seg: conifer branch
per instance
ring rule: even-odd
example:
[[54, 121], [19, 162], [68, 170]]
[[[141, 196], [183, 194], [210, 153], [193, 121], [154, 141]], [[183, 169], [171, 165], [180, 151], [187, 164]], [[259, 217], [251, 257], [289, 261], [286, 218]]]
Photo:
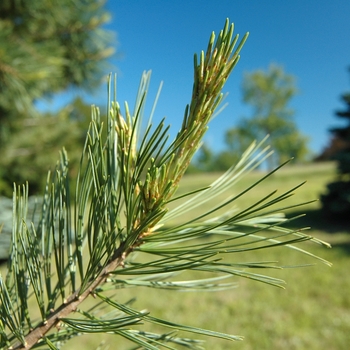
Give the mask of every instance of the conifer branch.
[[[12, 349], [29, 349], [43, 345], [56, 350], [55, 344], [65, 341], [78, 334], [96, 332], [115, 333], [146, 349], [172, 348], [168, 343], [184, 345], [198, 350], [197, 342], [189, 339], [143, 332], [129, 327], [138, 325], [140, 320], [193, 333], [233, 340], [242, 338], [195, 327], [186, 326], [149, 316], [144, 312], [138, 312], [107, 297], [103, 293], [111, 288], [142, 285], [152, 288], [222, 289], [234, 285], [218, 281], [234, 276], [252, 279], [283, 288], [283, 281], [260, 274], [250, 273], [245, 270], [256, 267], [261, 269], [276, 268], [272, 263], [258, 262], [240, 263], [223, 261], [222, 257], [228, 254], [284, 246], [312, 256], [294, 244], [308, 240], [326, 244], [302, 232], [280, 227], [289, 220], [270, 207], [288, 199], [297, 186], [276, 197], [274, 190], [246, 208], [233, 212], [231, 205], [278, 169], [263, 177], [237, 194], [231, 195], [222, 204], [214, 204], [206, 212], [173, 225], [166, 225], [169, 220], [183, 215], [195, 207], [223, 193], [272, 154], [268, 148], [254, 142], [242, 156], [241, 160], [211, 186], [174, 198], [179, 184], [206, 131], [209, 122], [222, 99], [222, 89], [239, 58], [239, 53], [246, 39], [247, 33], [234, 51], [239, 36], [233, 37], [233, 25], [227, 20], [216, 41], [214, 33], [210, 37], [207, 52], [202, 52], [199, 59], [195, 56], [193, 92], [191, 102], [186, 108], [182, 126], [174, 140], [168, 146], [168, 129], [163, 120], [154, 128], [149, 120], [144, 133], [142, 120], [150, 76], [149, 72], [143, 74], [134, 112], [125, 103], [125, 117], [116, 101], [111, 101], [111, 78], [109, 83], [108, 112], [105, 127], [98, 109], [92, 108], [92, 119], [86, 138], [76, 182], [75, 196], [71, 196], [68, 157], [64, 149], [54, 174], [49, 176], [38, 223], [27, 220], [28, 186], [14, 190], [13, 234], [11, 251], [6, 279], [0, 279], [0, 347]], [[108, 320], [95, 314], [95, 310], [81, 310], [80, 306], [89, 296], [96, 297], [103, 303], [112, 307], [115, 317]], [[214, 277], [182, 282], [159, 282], [175, 273], [189, 270], [220, 275]], [[169, 203], [187, 195], [188, 202], [169, 212]], [[133, 252], [148, 254], [150, 260], [138, 261], [130, 258]], [[36, 309], [34, 313], [27, 300], [33, 295]], [[39, 310], [41, 320], [33, 322], [33, 314]], [[79, 313], [80, 319], [67, 318], [71, 313]], [[220, 214], [222, 208], [227, 208], [227, 212]]]
[[116, 269], [124, 264], [125, 259], [129, 253], [122, 248], [115, 252], [115, 255], [112, 260], [101, 272], [89, 285], [86, 290], [82, 292], [78, 290], [71, 294], [67, 300], [63, 303], [56, 310], [52, 310], [44, 322], [31, 331], [25, 338], [24, 344], [20, 344], [9, 348], [15, 350], [23, 350], [30, 349], [35, 345], [52, 329], [59, 326], [60, 320], [75, 312], [80, 304], [86, 300], [90, 295], [94, 296], [96, 288], [105, 282], [110, 273], [115, 271]]

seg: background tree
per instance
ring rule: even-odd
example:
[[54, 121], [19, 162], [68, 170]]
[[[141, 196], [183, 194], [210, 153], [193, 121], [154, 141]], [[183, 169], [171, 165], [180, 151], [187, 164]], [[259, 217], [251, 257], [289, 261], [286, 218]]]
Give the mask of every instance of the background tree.
[[[96, 0], [55, 0], [48, 2], [44, 0], [23, 1], [9, 0], [0, 1], [0, 151], [2, 155], [10, 155], [9, 142], [14, 138], [22, 140], [26, 138], [28, 144], [36, 140], [36, 147], [40, 147], [41, 139], [34, 135], [27, 137], [30, 123], [41, 125], [41, 134], [44, 138], [52, 138], [52, 143], [62, 132], [61, 126], [56, 127], [55, 122], [60, 123], [62, 119], [38, 120], [29, 123], [28, 118], [41, 117], [35, 107], [35, 101], [43, 97], [49, 97], [53, 94], [71, 87], [93, 88], [100, 84], [102, 73], [106, 60], [114, 51], [109, 45], [113, 36], [100, 27], [108, 20], [109, 16], [103, 8], [104, 2]], [[26, 179], [14, 173], [10, 173], [12, 168], [10, 158], [0, 162], [0, 173], [5, 173], [14, 181], [21, 182]], [[21, 154], [17, 153], [15, 162], [21, 162]], [[75, 125], [70, 125], [66, 130], [73, 130]], [[7, 180], [2, 178], [3, 187]], [[57, 157], [56, 151], [51, 160]]]
[[198, 152], [197, 156], [192, 161], [187, 169], [186, 173], [188, 174], [190, 173], [209, 172], [213, 171], [213, 163], [215, 159], [216, 158], [214, 153], [207, 144], [208, 143], [203, 143]]
[[345, 109], [335, 113], [337, 117], [344, 118], [347, 124], [345, 126], [329, 129], [333, 136], [333, 140], [338, 140], [337, 144], [341, 146], [336, 154], [331, 157], [337, 161], [338, 178], [327, 186], [328, 193], [321, 197], [324, 211], [334, 217], [349, 218], [350, 210], [350, 92], [341, 95], [341, 99], [346, 105]]
[[297, 127], [293, 118], [294, 112], [288, 105], [297, 91], [295, 84], [295, 80], [293, 76], [285, 73], [283, 68], [271, 64], [267, 72], [259, 70], [245, 75], [242, 88], [243, 92], [243, 101], [252, 107], [252, 117], [242, 119], [235, 128], [228, 130], [225, 137], [230, 149], [234, 152], [239, 152], [255, 139], [259, 140], [264, 138], [268, 133], [270, 136], [270, 142], [275, 152], [274, 157], [270, 157], [269, 168], [294, 156], [299, 161], [305, 160], [308, 153], [307, 142], [307, 137], [301, 134]]
[[20, 118], [17, 122], [21, 124], [21, 129], [13, 133], [14, 137], [11, 137], [2, 148], [2, 156], [0, 160], [0, 192], [9, 197], [13, 194], [13, 179], [22, 183], [28, 181], [31, 185], [30, 194], [41, 192], [46, 184], [45, 175], [49, 169], [54, 170], [55, 163], [52, 161], [57, 158], [61, 149], [61, 145], [64, 144], [66, 149], [69, 153], [69, 158], [71, 165], [71, 172], [76, 173], [80, 159], [81, 154], [80, 149], [84, 143], [85, 135], [83, 130], [87, 128], [89, 121], [88, 117], [91, 113], [91, 106], [86, 104], [81, 98], [77, 98], [68, 105], [55, 113], [44, 113], [40, 116], [36, 118]]
[[219, 152], [215, 152], [211, 150], [207, 143], [204, 143], [198, 151], [198, 153], [194, 160], [192, 161], [187, 170], [187, 173], [211, 172], [218, 172], [225, 171], [235, 164], [239, 159], [239, 154], [231, 152], [230, 150], [224, 150]]

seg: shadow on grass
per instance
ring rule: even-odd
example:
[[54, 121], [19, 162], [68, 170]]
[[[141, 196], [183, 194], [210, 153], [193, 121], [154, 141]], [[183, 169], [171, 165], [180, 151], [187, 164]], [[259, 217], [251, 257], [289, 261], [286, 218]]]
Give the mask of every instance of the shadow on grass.
[[313, 229], [323, 231], [326, 233], [337, 233], [341, 232], [350, 234], [350, 220], [340, 220], [332, 219], [326, 216], [321, 209], [315, 209], [307, 210], [303, 210], [290, 212], [287, 217], [292, 217], [304, 214], [306, 215], [288, 223], [288, 227], [297, 228], [303, 226], [307, 227], [309, 226]]
[[331, 243], [333, 248], [338, 248], [342, 250], [346, 253], [350, 255], [350, 220], [339, 220], [330, 218], [320, 209], [315, 209], [311, 210], [307, 210], [295, 211], [289, 213], [287, 217], [295, 217], [299, 215], [305, 214], [305, 216], [301, 217], [286, 224], [286, 226], [293, 229], [297, 229], [303, 227], [311, 227], [312, 230], [320, 231], [330, 235], [330, 240], [332, 240], [331, 236], [339, 233], [348, 234], [348, 239], [343, 240], [340, 242], [336, 241]]

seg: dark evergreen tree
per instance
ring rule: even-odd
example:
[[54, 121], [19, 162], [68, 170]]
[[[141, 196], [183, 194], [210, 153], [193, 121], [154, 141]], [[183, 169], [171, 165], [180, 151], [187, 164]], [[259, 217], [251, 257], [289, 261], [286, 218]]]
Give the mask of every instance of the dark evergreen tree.
[[334, 139], [339, 141], [342, 146], [341, 148], [334, 157], [337, 162], [337, 179], [333, 182], [327, 185], [328, 192], [321, 197], [323, 208], [326, 213], [333, 217], [340, 218], [349, 218], [350, 212], [350, 92], [342, 95], [341, 98], [346, 105], [345, 109], [336, 112], [336, 116], [346, 121], [346, 125], [342, 127], [337, 127], [330, 129]]

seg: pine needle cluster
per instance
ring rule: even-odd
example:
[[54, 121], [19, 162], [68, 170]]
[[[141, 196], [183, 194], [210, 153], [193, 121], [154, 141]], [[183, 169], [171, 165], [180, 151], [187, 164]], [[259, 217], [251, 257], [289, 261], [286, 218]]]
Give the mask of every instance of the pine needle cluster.
[[[323, 243], [302, 232], [281, 227], [288, 219], [278, 213], [274, 205], [289, 198], [297, 187], [277, 196], [273, 191], [246, 208], [233, 211], [232, 207], [236, 200], [272, 174], [276, 169], [237, 194], [231, 195], [222, 203], [216, 204], [215, 199], [234, 185], [249, 172], [258, 167], [272, 152], [263, 143], [253, 143], [232, 168], [210, 186], [176, 197], [176, 192], [183, 176], [206, 131], [210, 120], [222, 100], [222, 88], [239, 59], [239, 54], [248, 34], [237, 44], [239, 35], [233, 36], [233, 25], [227, 20], [217, 39], [211, 35], [206, 53], [202, 52], [194, 61], [194, 82], [191, 102], [186, 108], [182, 126], [174, 140], [169, 142], [169, 129], [164, 120], [154, 127], [150, 116], [145, 126], [143, 117], [150, 72], [143, 73], [136, 101], [135, 110], [131, 113], [127, 104], [123, 113], [113, 94], [113, 79], [109, 81], [108, 113], [106, 118], [101, 117], [98, 108], [92, 107], [92, 117], [82, 155], [74, 193], [70, 192], [69, 158], [63, 149], [54, 174], [49, 174], [43, 202], [37, 209], [41, 219], [36, 223], [27, 216], [28, 185], [15, 187], [13, 199], [13, 235], [7, 275], [0, 279], [0, 348], [16, 349], [46, 348], [57, 349], [74, 336], [90, 333], [112, 333], [130, 340], [137, 348], [156, 349], [183, 346], [194, 349], [202, 348], [202, 342], [176, 336], [176, 330], [233, 340], [242, 338], [195, 327], [178, 324], [151, 316], [149, 312], [135, 310], [130, 304], [117, 301], [119, 288], [142, 287], [177, 290], [226, 289], [235, 285], [229, 278], [240, 276], [282, 287], [284, 281], [248, 271], [252, 268], [266, 269], [279, 267], [269, 262], [238, 262], [233, 258], [225, 260], [226, 256], [245, 251], [253, 251], [283, 245], [311, 255], [294, 244], [307, 240]], [[210, 210], [183, 222], [179, 220], [184, 214], [208, 201], [213, 203]], [[145, 323], [160, 325], [171, 329], [169, 333], [160, 334], [148, 332], [142, 328]], [[191, 269], [204, 277], [194, 280], [178, 281], [178, 275]], [[95, 305], [85, 309], [81, 306], [90, 298], [95, 298]], [[169, 211], [170, 206], [181, 199], [182, 204]], [[104, 308], [107, 304], [111, 311], [106, 314]], [[228, 208], [223, 215], [222, 208]]]

